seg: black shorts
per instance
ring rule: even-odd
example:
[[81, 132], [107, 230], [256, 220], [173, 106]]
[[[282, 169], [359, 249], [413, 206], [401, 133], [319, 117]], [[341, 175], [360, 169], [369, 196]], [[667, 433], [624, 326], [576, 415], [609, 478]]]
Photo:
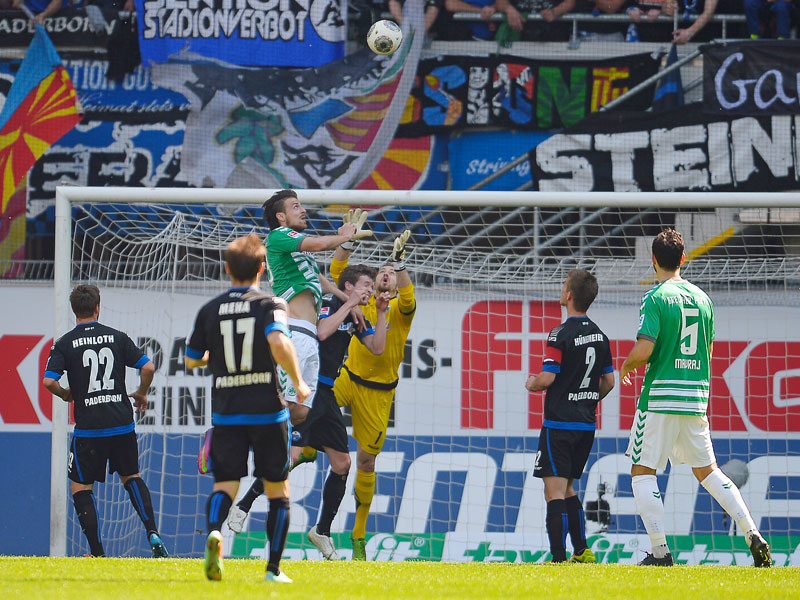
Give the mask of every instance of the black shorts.
[[347, 432], [341, 409], [338, 405], [332, 387], [320, 382], [315, 396], [314, 405], [309, 416], [313, 416], [309, 429], [309, 445], [318, 450], [322, 450], [327, 447], [340, 452], [349, 453], [349, 446]]
[[116, 472], [122, 477], [133, 475], [139, 472], [137, 438], [135, 432], [130, 432], [126, 434], [104, 437], [72, 437], [68, 463], [68, 478], [76, 483], [89, 484], [96, 482], [106, 482], [106, 466], [108, 462], [108, 474]]
[[247, 469], [249, 451], [252, 447], [254, 458], [254, 467], [253, 476], [272, 482], [284, 481], [288, 478], [289, 457], [288, 420], [283, 422], [264, 425], [215, 425], [211, 440], [211, 461], [215, 481], [237, 481], [248, 474]]
[[542, 427], [539, 439], [539, 445], [533, 475], [540, 478], [554, 476], [570, 479], [580, 479], [592, 448], [595, 432], [594, 430], [565, 430]]
[[321, 452], [326, 448], [345, 453], [349, 452], [348, 438], [345, 424], [341, 409], [338, 405], [332, 387], [320, 382], [314, 397], [314, 403], [305, 421], [292, 430], [292, 445], [298, 447], [310, 446]]

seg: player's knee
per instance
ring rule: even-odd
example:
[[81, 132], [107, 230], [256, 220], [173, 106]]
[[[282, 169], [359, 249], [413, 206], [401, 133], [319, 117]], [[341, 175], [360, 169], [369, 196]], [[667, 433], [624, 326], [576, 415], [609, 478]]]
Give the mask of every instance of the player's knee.
[[375, 468], [375, 455], [362, 454], [357, 457], [357, 469], [366, 472], [374, 472]]
[[309, 407], [304, 406], [293, 403], [290, 403], [289, 407], [291, 422], [293, 426], [297, 426], [305, 421], [308, 415], [309, 411]]
[[271, 500], [281, 498], [289, 498], [289, 485], [288, 480], [280, 481], [269, 481], [265, 479], [263, 480], [264, 486], [264, 494]]
[[345, 474], [349, 473], [351, 466], [351, 460], [349, 454], [345, 453], [338, 453], [333, 456], [329, 455], [332, 470], [338, 474]]
[[632, 465], [631, 470], [631, 476], [648, 475], [656, 475], [656, 470], [651, 468], [640, 465]]
[[692, 469], [693, 473], [698, 481], [701, 482], [707, 478], [712, 472], [718, 468], [716, 462], [715, 462], [707, 466], [701, 467], [693, 467]]
[[93, 484], [84, 484], [71, 481], [70, 484], [70, 491], [72, 495], [73, 495], [81, 491], [93, 491]]

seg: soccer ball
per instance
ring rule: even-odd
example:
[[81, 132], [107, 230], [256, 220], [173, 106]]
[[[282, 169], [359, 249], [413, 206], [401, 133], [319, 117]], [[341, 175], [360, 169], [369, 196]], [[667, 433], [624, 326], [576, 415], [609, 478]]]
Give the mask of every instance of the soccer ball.
[[395, 22], [388, 20], [380, 20], [372, 24], [367, 35], [367, 43], [370, 49], [377, 54], [386, 55], [392, 54], [400, 47], [403, 37], [401, 29]]

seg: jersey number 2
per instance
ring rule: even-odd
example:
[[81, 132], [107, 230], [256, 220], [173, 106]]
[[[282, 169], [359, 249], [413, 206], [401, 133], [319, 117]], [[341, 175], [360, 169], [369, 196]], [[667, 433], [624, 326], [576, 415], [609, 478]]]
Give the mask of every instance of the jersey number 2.
[[[90, 368], [89, 378], [87, 392], [92, 393], [102, 390], [108, 390], [113, 389], [115, 381], [111, 376], [113, 372], [114, 362], [114, 355], [110, 348], [104, 347], [97, 351], [90, 349], [86, 349], [83, 354], [83, 366]], [[98, 379], [99, 369], [101, 363], [104, 367], [102, 382]]]
[[[255, 317], [248, 317], [244, 318], [236, 319], [236, 333], [243, 336], [241, 347], [241, 358], [240, 365], [238, 370], [245, 371], [251, 371], [253, 362], [252, 358], [255, 323]], [[235, 360], [233, 320], [220, 321], [220, 331], [223, 338], [224, 357], [227, 369], [229, 373], [237, 373], [237, 368]]]
[[580, 385], [580, 389], [589, 387], [590, 381], [590, 375], [596, 360], [596, 355], [595, 348], [589, 345], [586, 350], [585, 363], [586, 361], [587, 367], [586, 371]]

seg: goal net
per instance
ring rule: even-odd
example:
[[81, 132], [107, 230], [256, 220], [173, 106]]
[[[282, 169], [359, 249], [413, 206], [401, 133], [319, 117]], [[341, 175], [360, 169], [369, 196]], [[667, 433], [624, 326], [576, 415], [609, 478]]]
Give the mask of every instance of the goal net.
[[[367, 528], [368, 559], [541, 562], [548, 559], [543, 486], [532, 474], [542, 420], [543, 394], [528, 393], [523, 386], [528, 375], [540, 371], [547, 333], [565, 317], [557, 301], [568, 270], [586, 267], [600, 279], [600, 294], [588, 313], [609, 336], [616, 371], [633, 345], [641, 295], [655, 284], [649, 250], [653, 236], [669, 225], [683, 233], [689, 259], [682, 274], [708, 291], [715, 303], [716, 317], [710, 421], [718, 463], [738, 484], [779, 565], [800, 563], [800, 381], [800, 237], [800, 194], [604, 194], [417, 192], [331, 192], [301, 190], [297, 192], [309, 215], [309, 234], [332, 234], [349, 206], [367, 208], [374, 238], [362, 242], [349, 261], [377, 266], [388, 258], [393, 236], [408, 227], [412, 232], [408, 269], [414, 281], [417, 305], [386, 441], [376, 465], [376, 489]], [[151, 490], [161, 532], [173, 556], [201, 556], [205, 534], [205, 503], [214, 480], [197, 472], [196, 459], [202, 433], [210, 426], [211, 378], [204, 370], [184, 370], [185, 341], [199, 306], [226, 288], [221, 253], [229, 241], [250, 231], [265, 236], [260, 207], [271, 191], [58, 188], [56, 270], [57, 336], [71, 327], [67, 295], [74, 284], [91, 281], [102, 289], [101, 321], [124, 331], [153, 359], [156, 369], [147, 411], [137, 419], [141, 473]], [[618, 385], [599, 405], [596, 440], [583, 476], [574, 483], [586, 510], [589, 544], [601, 562], [638, 562], [651, 547], [635, 508], [625, 450], [642, 376], [631, 388]], [[673, 555], [684, 563], [752, 564], [745, 544], [726, 515], [683, 465], [658, 474]], [[95, 487], [103, 541], [109, 555], [148, 555], [144, 530], [116, 476]], [[321, 558], [305, 538], [305, 532], [316, 523], [328, 462], [321, 459], [291, 472], [291, 526], [286, 558]], [[66, 495], [67, 417], [54, 412], [53, 489], [53, 520], [65, 523], [66, 554], [85, 554], [87, 546]], [[262, 498], [253, 507], [242, 535], [224, 531], [227, 556], [263, 557], [267, 503]], [[353, 473], [332, 530], [340, 555], [350, 556], [349, 534], [354, 522]], [[331, 255], [319, 254], [320, 265], [327, 267]], [[241, 497], [253, 479], [245, 478], [239, 492]]]

